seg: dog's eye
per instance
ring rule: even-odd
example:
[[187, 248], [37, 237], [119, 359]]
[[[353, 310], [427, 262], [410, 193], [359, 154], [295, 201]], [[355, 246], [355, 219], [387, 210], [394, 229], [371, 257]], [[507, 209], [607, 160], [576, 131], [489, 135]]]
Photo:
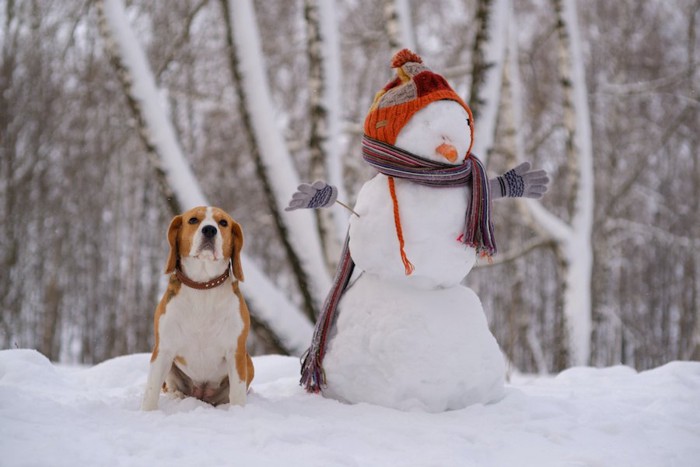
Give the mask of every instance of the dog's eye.
[[227, 227], [228, 226], [228, 222], [224, 219], [223, 219], [219, 221], [219, 225], [223, 227]]
[[193, 217], [189, 219], [188, 223], [191, 224], [197, 224], [199, 222], [198, 218], [194, 217]]

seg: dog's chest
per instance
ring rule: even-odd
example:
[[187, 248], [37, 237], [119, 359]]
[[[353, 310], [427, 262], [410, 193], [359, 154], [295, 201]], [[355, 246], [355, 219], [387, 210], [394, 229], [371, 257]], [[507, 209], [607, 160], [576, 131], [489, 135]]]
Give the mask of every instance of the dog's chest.
[[243, 330], [243, 322], [240, 315], [240, 305], [238, 297], [232, 292], [230, 286], [222, 285], [216, 289], [203, 291], [183, 287], [180, 291], [167, 305], [165, 314], [159, 320], [160, 345], [162, 349], [174, 354], [176, 363], [192, 380], [202, 382], [221, 378], [227, 374], [225, 359], [227, 353], [233, 353], [239, 336]]

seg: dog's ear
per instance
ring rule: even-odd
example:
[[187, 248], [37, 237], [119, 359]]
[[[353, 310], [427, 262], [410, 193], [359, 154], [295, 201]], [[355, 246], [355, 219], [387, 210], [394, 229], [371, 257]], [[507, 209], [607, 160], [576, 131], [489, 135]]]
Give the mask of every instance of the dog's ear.
[[241, 226], [235, 221], [231, 223], [232, 239], [232, 250], [231, 255], [232, 267], [234, 275], [240, 282], [244, 281], [244, 275], [242, 269], [241, 261], [240, 257], [243, 246], [243, 234]]
[[182, 216], [178, 215], [173, 218], [170, 224], [167, 235], [170, 249], [166, 266], [165, 271], [166, 274], [171, 274], [175, 270], [179, 254], [178, 237], [179, 231], [182, 224]]

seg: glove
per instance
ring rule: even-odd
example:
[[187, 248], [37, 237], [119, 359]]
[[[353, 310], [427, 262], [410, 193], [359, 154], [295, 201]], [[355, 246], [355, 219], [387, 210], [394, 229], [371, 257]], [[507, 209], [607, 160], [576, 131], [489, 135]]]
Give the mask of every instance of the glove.
[[312, 209], [329, 207], [334, 204], [337, 198], [338, 191], [336, 187], [328, 184], [323, 181], [319, 180], [311, 184], [303, 183], [298, 186], [298, 191], [294, 193], [288, 207], [285, 208], [285, 212], [304, 208]]
[[501, 176], [489, 180], [493, 200], [503, 197], [523, 197], [537, 199], [541, 198], [547, 190], [547, 186], [549, 179], [545, 170], [529, 171], [531, 166], [530, 162], [524, 162]]

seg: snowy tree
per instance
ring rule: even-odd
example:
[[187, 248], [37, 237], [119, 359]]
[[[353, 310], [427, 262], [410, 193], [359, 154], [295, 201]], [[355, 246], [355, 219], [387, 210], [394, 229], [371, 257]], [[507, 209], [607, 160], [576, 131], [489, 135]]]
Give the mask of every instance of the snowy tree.
[[[390, 36], [412, 30], [411, 39], [393, 39], [396, 45], [415, 47], [431, 68], [443, 74], [477, 111], [477, 154], [488, 157], [491, 175], [524, 158], [549, 171], [553, 182], [540, 207], [503, 200], [494, 210], [499, 251], [492, 266], [474, 269], [466, 279], [481, 297], [493, 331], [515, 367], [523, 371], [555, 371], [581, 361], [601, 366], [622, 362], [641, 369], [700, 355], [698, 212], [698, 118], [699, 10], [697, 0], [594, 0], [577, 3], [577, 23], [570, 22], [569, 3], [562, 1], [561, 16], [570, 44], [563, 48], [554, 3], [538, 1], [506, 2], [512, 10], [501, 14], [501, 0], [456, 2], [426, 1], [374, 2], [317, 2], [320, 51], [312, 46], [302, 2], [253, 2], [264, 86], [271, 106], [263, 112], [280, 148], [272, 166], [293, 168], [282, 192], [312, 178], [310, 135], [320, 135], [324, 177], [345, 189], [348, 203], [372, 174], [363, 161], [359, 147], [362, 122], [375, 92], [389, 80]], [[150, 317], [162, 286], [163, 231], [178, 201], [157, 128], [148, 128], [143, 99], [130, 101], [98, 31], [98, 13], [93, 2], [14, 2], [4, 2], [0, 12], [0, 211], [5, 220], [0, 228], [0, 347], [35, 347], [55, 360], [94, 362], [125, 353], [147, 351], [152, 334]], [[270, 329], [260, 312], [293, 309], [305, 335], [312, 321], [300, 311], [316, 306], [327, 290], [303, 297], [273, 216], [291, 193], [269, 193], [276, 184], [270, 173], [267, 195], [253, 157], [236, 87], [222, 2], [199, 0], [160, 2], [128, 1], [128, 22], [150, 69], [161, 116], [206, 202], [225, 208], [241, 221], [246, 234], [247, 284], [252, 287], [256, 269], [279, 300], [256, 299], [258, 290], [245, 291], [257, 323], [252, 353], [303, 349], [309, 340], [298, 338], [295, 349], [276, 334], [295, 325], [281, 321]], [[291, 246], [318, 258], [325, 275], [331, 251], [323, 255], [315, 218], [291, 214], [278, 217], [316, 235]], [[585, 81], [595, 172], [592, 200], [585, 192], [585, 122], [578, 96]], [[565, 304], [576, 299], [574, 269], [582, 273], [592, 252], [590, 306], [574, 309]], [[347, 212], [333, 208], [329, 230], [345, 234]], [[311, 52], [322, 61], [322, 86], [310, 78]], [[327, 112], [313, 130], [310, 109], [320, 104]], [[588, 220], [582, 208], [593, 202], [590, 242], [584, 240]], [[576, 355], [589, 335], [590, 357]], [[571, 78], [570, 87], [562, 86], [560, 69]], [[485, 8], [489, 13], [487, 22], [478, 19]], [[570, 31], [576, 23], [580, 40]]]
[[[340, 122], [339, 111], [342, 106], [339, 93], [339, 83], [340, 77], [338, 60], [339, 48], [337, 39], [334, 2], [329, 1], [319, 2], [312, 0], [305, 0], [304, 5], [304, 15], [307, 27], [307, 52], [309, 67], [309, 110], [310, 132], [309, 138], [310, 166], [309, 181], [326, 180], [339, 189], [339, 199], [346, 199], [342, 174], [342, 163], [340, 159]], [[326, 261], [329, 271], [334, 269], [340, 253], [342, 239], [347, 226], [347, 214], [339, 210], [316, 210], [315, 214]]]
[[504, 67], [510, 12], [509, 0], [478, 0], [477, 5], [476, 17], [477, 21], [477, 30], [472, 53], [471, 83], [468, 101], [474, 116], [478, 138], [475, 139], [473, 151], [481, 158], [484, 163], [488, 162], [489, 154], [494, 143], [500, 98], [502, 88], [501, 81]]
[[570, 222], [565, 222], [546, 211], [540, 204], [530, 203], [530, 209], [538, 224], [546, 234], [556, 242], [556, 250], [563, 279], [563, 312], [566, 319], [568, 362], [575, 365], [587, 365], [590, 357], [591, 321], [591, 280], [593, 256], [592, 245], [593, 199], [593, 159], [591, 125], [576, 4], [574, 0], [552, 0], [558, 19], [560, 83], [564, 90], [564, 125], [566, 133], [567, 163], [571, 179], [569, 183], [570, 191], [568, 207], [571, 214]]
[[[208, 204], [180, 149], [168, 118], [157, 99], [158, 93], [149, 64], [129, 25], [121, 0], [106, 0], [98, 5], [101, 21], [101, 30], [110, 48], [114, 66], [120, 78], [134, 114], [139, 122], [140, 131], [149, 151], [159, 157], [156, 168], [167, 180], [163, 185], [171, 189], [177, 201], [170, 206], [178, 208], [175, 214], [195, 206]], [[251, 307], [256, 317], [274, 331], [284, 348], [290, 352], [301, 353], [305, 348], [311, 329], [309, 322], [299, 315], [297, 309], [284, 298], [246, 256], [242, 254], [242, 260], [245, 265], [247, 281], [240, 286], [251, 303]]]
[[270, 116], [276, 114], [270, 98], [255, 14], [252, 1], [222, 1], [227, 29], [231, 69], [238, 90], [239, 108], [249, 141], [249, 146], [256, 164], [257, 172], [266, 194], [269, 209], [275, 220], [275, 225], [281, 238], [304, 300], [304, 305], [307, 315], [313, 319], [318, 312], [330, 284], [330, 280], [321, 248], [321, 244], [313, 213], [306, 211], [294, 215], [284, 214], [282, 210], [300, 182], [281, 133]]
[[415, 40], [411, 17], [411, 9], [410, 0], [383, 0], [385, 27], [389, 40], [389, 47], [394, 50], [398, 50], [404, 48], [408, 48], [415, 51], [417, 44]]

